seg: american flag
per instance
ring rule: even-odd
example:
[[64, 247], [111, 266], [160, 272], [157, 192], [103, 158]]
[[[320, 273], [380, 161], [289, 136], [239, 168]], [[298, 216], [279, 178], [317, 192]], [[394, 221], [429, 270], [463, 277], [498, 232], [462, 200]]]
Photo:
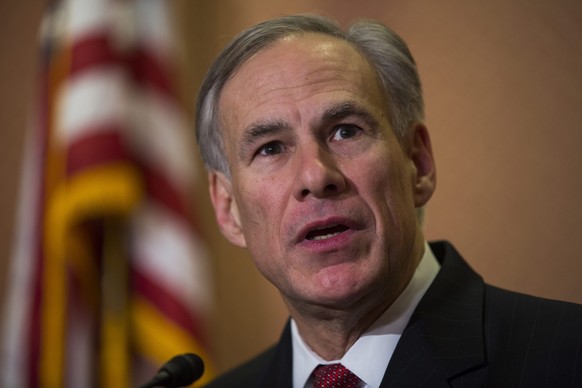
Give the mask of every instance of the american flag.
[[128, 387], [143, 383], [158, 366], [177, 353], [192, 352], [201, 355], [207, 367], [202, 386], [213, 374], [203, 327], [212, 303], [209, 265], [192, 206], [196, 173], [191, 136], [174, 81], [177, 48], [168, 4], [161, 0], [71, 0], [50, 4], [41, 28], [42, 60], [38, 103], [28, 140], [23, 175], [17, 231], [9, 288], [2, 348], [1, 387]]

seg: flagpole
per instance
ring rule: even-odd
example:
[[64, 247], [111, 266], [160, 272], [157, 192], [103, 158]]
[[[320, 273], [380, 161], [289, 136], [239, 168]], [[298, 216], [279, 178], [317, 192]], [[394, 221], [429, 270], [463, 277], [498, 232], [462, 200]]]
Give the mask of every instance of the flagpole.
[[114, 388], [125, 388], [130, 386], [130, 357], [129, 350], [130, 346], [129, 329], [129, 265], [127, 233], [127, 222], [121, 217], [112, 217], [103, 219], [103, 230], [101, 318], [100, 373], [99, 385]]

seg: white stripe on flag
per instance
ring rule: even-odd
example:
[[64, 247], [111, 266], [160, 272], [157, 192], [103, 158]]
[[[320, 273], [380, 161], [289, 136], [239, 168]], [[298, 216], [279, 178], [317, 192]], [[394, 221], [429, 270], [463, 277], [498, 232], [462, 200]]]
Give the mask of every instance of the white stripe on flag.
[[133, 99], [136, 112], [132, 117], [136, 120], [130, 129], [131, 135], [132, 147], [150, 164], [168, 176], [173, 184], [180, 189], [188, 188], [195, 178], [196, 168], [193, 152], [194, 141], [181, 111], [177, 105], [152, 89], [140, 91]]
[[196, 310], [204, 315], [212, 305], [212, 285], [208, 275], [211, 273], [208, 263], [206, 251], [202, 243], [189, 228], [174, 215], [152, 202], [150, 202], [138, 211], [134, 220], [135, 244], [135, 255], [138, 259], [135, 265], [149, 278], [153, 279], [170, 293], [185, 302], [185, 306], [196, 306]]
[[121, 125], [127, 122], [127, 107], [129, 102], [128, 93], [127, 76], [121, 68], [108, 66], [95, 68], [77, 77], [68, 80], [62, 88], [58, 97], [57, 125], [59, 141], [65, 144], [70, 144], [80, 138], [90, 135], [92, 131], [102, 129], [104, 125], [113, 124]]

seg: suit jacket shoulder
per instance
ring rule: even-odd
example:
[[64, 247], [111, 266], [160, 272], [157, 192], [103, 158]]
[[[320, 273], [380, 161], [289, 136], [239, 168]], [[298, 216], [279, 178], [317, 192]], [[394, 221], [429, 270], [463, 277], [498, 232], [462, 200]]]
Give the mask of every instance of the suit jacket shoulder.
[[484, 306], [485, 312], [484, 329], [490, 374], [488, 381], [493, 386], [523, 386], [582, 387], [582, 306], [576, 304], [535, 297], [487, 286]]
[[433, 283], [417, 307], [398, 344], [387, 370], [382, 386], [403, 386], [518, 387], [582, 387], [582, 306], [570, 303], [550, 300], [505, 290], [485, 284], [482, 278], [474, 272], [449, 243], [439, 242], [430, 245], [442, 266]]
[[248, 388], [271, 387], [291, 388], [292, 376], [292, 352], [290, 323], [288, 322], [284, 329], [281, 337], [279, 343], [271, 347], [252, 359], [220, 376], [207, 386], [209, 388]]
[[275, 345], [252, 359], [220, 376], [208, 385], [207, 388], [236, 387], [259, 387], [260, 377], [264, 372], [265, 368], [269, 365], [275, 352]]

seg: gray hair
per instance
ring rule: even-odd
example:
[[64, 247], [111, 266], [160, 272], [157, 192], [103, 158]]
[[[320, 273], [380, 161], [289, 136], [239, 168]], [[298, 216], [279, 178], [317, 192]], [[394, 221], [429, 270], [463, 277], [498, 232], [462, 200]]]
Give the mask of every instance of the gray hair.
[[298, 15], [277, 18], [260, 23], [240, 33], [226, 46], [210, 68], [202, 84], [197, 101], [196, 136], [203, 161], [208, 169], [219, 171], [230, 177], [230, 172], [224, 149], [218, 106], [221, 92], [225, 84], [235, 73], [240, 66], [253, 55], [277, 41], [289, 35], [301, 33], [322, 33], [351, 43], [374, 67], [378, 75], [383, 89], [389, 100], [388, 104], [390, 123], [397, 136], [404, 137], [411, 124], [424, 119], [424, 107], [421, 85], [415, 62], [406, 44], [398, 35], [381, 23], [374, 21], [361, 21], [356, 23], [345, 32], [334, 21], [318, 16]]

